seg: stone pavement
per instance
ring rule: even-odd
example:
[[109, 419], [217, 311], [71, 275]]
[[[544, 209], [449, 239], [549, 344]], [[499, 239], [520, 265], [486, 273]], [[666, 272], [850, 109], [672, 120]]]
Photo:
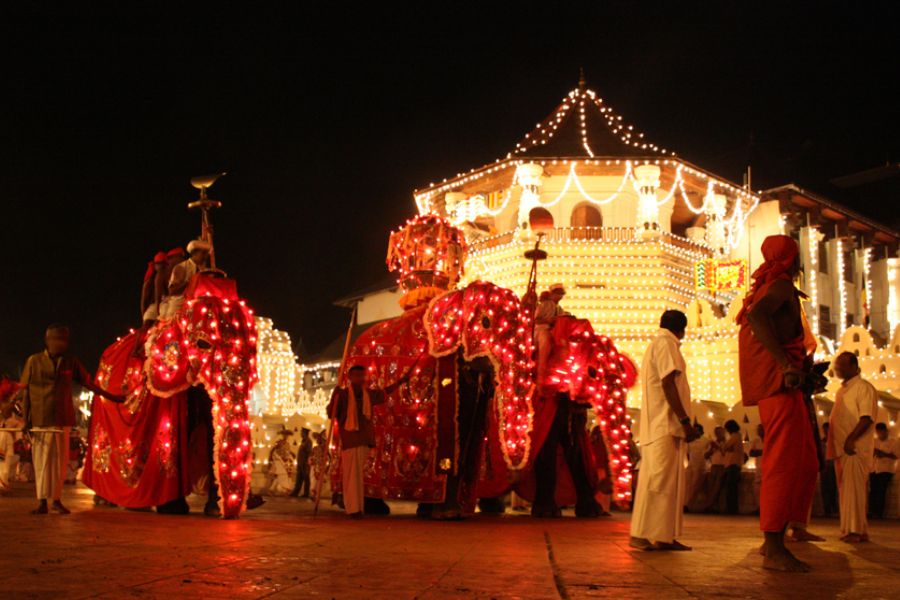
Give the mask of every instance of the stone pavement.
[[793, 576], [762, 571], [756, 550], [761, 540], [754, 517], [686, 516], [685, 542], [694, 546], [694, 552], [673, 554], [634, 552], [627, 547], [628, 515], [589, 521], [568, 518], [548, 521], [517, 515], [498, 517], [479, 516], [459, 523], [420, 521], [410, 514], [412, 505], [397, 504], [395, 516], [350, 521], [329, 507], [314, 519], [309, 501], [276, 498], [237, 521], [212, 520], [197, 514], [181, 517], [93, 507], [89, 489], [67, 487], [65, 499], [74, 512], [71, 516], [27, 514], [34, 504], [31, 488], [17, 487], [12, 496], [0, 497], [0, 528], [4, 546], [0, 558], [0, 598], [244, 598], [534, 598], [866, 598], [900, 598], [900, 521], [874, 522], [871, 543], [853, 547], [839, 542], [836, 520], [814, 521], [812, 530], [829, 538], [822, 544], [794, 544], [797, 554], [814, 565], [815, 573]]

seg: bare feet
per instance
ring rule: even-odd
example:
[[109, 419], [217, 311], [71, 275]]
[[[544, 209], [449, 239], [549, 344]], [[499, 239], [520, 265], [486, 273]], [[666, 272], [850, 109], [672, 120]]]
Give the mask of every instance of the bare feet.
[[790, 539], [796, 542], [821, 542], [826, 540], [823, 537], [813, 534], [806, 529], [794, 528], [791, 534]]
[[62, 504], [60, 500], [54, 500], [52, 504], [52, 510], [59, 513], [63, 515], [67, 515], [72, 512]]
[[763, 562], [763, 568], [771, 570], [786, 572], [809, 572], [811, 569], [810, 565], [798, 559], [786, 549], [779, 549], [775, 550], [767, 549]]

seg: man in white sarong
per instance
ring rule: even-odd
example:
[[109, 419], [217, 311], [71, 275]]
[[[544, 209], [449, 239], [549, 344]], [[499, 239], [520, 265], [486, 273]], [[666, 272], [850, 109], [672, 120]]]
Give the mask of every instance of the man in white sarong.
[[291, 443], [288, 438], [294, 434], [291, 430], [284, 428], [277, 434], [282, 437], [274, 445], [270, 452], [268, 464], [268, 474], [271, 480], [266, 492], [271, 495], [287, 495], [294, 489], [296, 472], [294, 458], [294, 453]]
[[642, 550], [691, 550], [676, 539], [682, 533], [685, 480], [684, 462], [688, 443], [696, 439], [698, 434], [691, 421], [690, 392], [686, 374], [686, 363], [680, 351], [680, 340], [684, 337], [687, 321], [685, 313], [669, 309], [661, 317], [659, 332], [650, 344], [644, 355], [641, 368], [642, 402], [640, 427], [641, 443], [641, 466], [631, 524], [631, 546]]
[[874, 459], [874, 438], [872, 434], [872, 427], [877, 411], [877, 393], [873, 385], [861, 378], [857, 357], [851, 352], [843, 352], [834, 360], [834, 372], [843, 382], [836, 395], [834, 408], [831, 412], [828, 445], [828, 457], [836, 459], [835, 464], [838, 483], [841, 532], [843, 541], [850, 543], [868, 542], [867, 521], [867, 486]]
[[66, 326], [52, 325], [47, 329], [45, 338], [46, 350], [29, 357], [22, 374], [21, 383], [24, 387], [25, 430], [29, 430], [33, 427], [39, 430], [31, 432], [33, 461], [35, 471], [36, 491], [39, 504], [32, 514], [48, 514], [48, 499], [52, 499], [51, 509], [64, 515], [70, 512], [61, 502], [62, 484], [68, 460], [69, 430], [76, 424], [72, 391], [73, 380], [93, 390], [90, 376], [78, 360], [68, 355], [69, 331]]

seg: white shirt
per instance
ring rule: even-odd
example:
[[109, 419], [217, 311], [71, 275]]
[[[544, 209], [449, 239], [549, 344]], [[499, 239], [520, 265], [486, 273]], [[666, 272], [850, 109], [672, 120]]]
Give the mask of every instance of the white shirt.
[[[181, 284], [185, 284], [189, 282], [192, 277], [197, 273], [199, 269], [197, 264], [190, 258], [188, 258], [174, 267], [170, 276], [169, 283], [169, 287]], [[176, 275], [176, 270], [181, 266], [183, 270], [183, 276], [179, 278]], [[179, 295], [183, 295], [184, 291], [182, 291]]]
[[726, 462], [726, 458], [724, 453], [722, 450], [727, 441], [727, 437], [726, 439], [720, 442], [716, 440], [714, 443], [716, 444], [716, 448], [711, 452], [710, 462], [712, 466], [720, 466], [724, 467]]
[[[829, 434], [832, 439], [829, 450], [836, 459], [845, 454], [844, 445], [847, 438], [855, 428], [862, 417], [868, 416], [874, 421], [877, 411], [877, 391], [871, 384], [857, 375], [842, 384], [836, 395], [835, 404], [830, 416], [830, 425]], [[874, 450], [874, 436], [872, 431], [868, 431], [855, 441], [855, 453], [862, 458], [872, 461]]]
[[662, 387], [663, 378], [676, 371], [675, 383], [684, 413], [691, 417], [690, 390], [686, 374], [686, 363], [680, 351], [680, 341], [673, 333], [665, 329], [660, 329], [656, 337], [652, 340], [643, 357], [641, 369], [642, 400], [641, 415], [641, 445], [647, 445], [665, 436], [684, 437], [684, 431], [679, 419], [669, 406]]
[[[887, 453], [891, 453], [896, 456], [900, 456], [900, 440], [889, 438], [881, 440], [876, 437], [874, 443], [874, 448]], [[896, 473], [896, 460], [888, 458], [875, 458], [874, 471], [877, 473]]]
[[706, 466], [706, 462], [705, 453], [709, 446], [710, 441], [706, 437], [701, 437], [689, 443], [688, 442], [687, 450], [690, 469], [705, 470]]

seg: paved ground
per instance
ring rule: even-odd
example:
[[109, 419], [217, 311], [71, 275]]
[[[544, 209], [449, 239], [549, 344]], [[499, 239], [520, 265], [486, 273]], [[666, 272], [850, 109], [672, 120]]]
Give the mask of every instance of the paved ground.
[[[93, 597], [158, 598], [260, 598], [272, 595], [287, 598], [648, 598], [881, 598], [900, 598], [900, 521], [874, 523], [871, 543], [853, 548], [838, 541], [836, 520], [814, 522], [813, 529], [829, 538], [827, 543], [796, 545], [799, 556], [815, 565], [815, 573], [793, 576], [764, 572], [755, 551], [760, 541], [754, 518], [688, 515], [684, 541], [694, 546], [694, 552], [674, 554], [632, 552], [627, 546], [628, 514], [591, 522], [567, 518], [545, 522], [524, 516], [478, 517], [459, 523], [426, 522], [405, 514], [353, 522], [330, 509], [313, 519], [309, 502], [278, 498], [237, 521], [210, 520], [199, 515], [180, 517], [92, 507], [89, 490], [66, 488], [72, 516], [31, 516], [32, 492], [23, 486], [0, 500], [0, 525], [4, 550], [0, 555], [0, 598], [70, 598]], [[397, 512], [408, 513], [411, 507], [400, 505]]]

